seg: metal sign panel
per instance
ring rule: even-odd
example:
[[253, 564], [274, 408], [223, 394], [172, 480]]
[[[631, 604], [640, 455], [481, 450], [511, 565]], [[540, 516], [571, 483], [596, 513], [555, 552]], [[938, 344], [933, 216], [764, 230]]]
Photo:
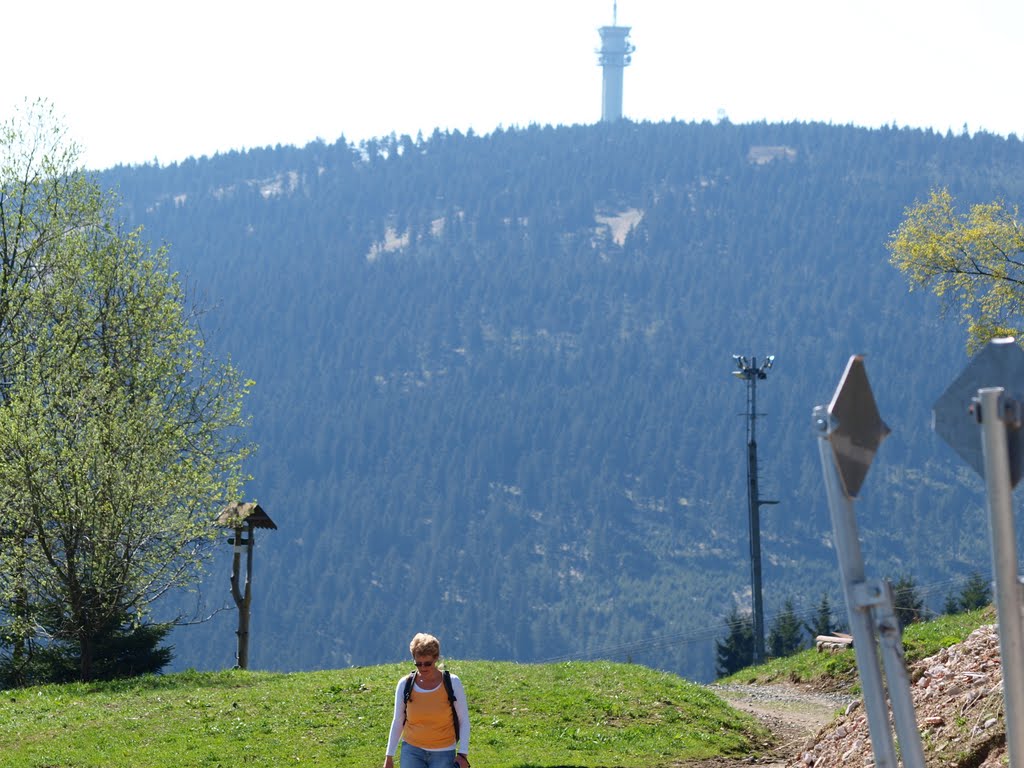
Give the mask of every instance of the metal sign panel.
[[[933, 429], [943, 439], [981, 476], [985, 476], [982, 437], [977, 418], [971, 414], [979, 389], [1003, 388], [1005, 398], [1020, 403], [1024, 402], [1024, 352], [1011, 337], [991, 340], [967, 365], [935, 403], [933, 407]], [[1017, 425], [1007, 425], [1007, 438], [1010, 461], [1011, 488], [1021, 480], [1022, 430]]]
[[837, 426], [828, 435], [839, 474], [848, 497], [853, 498], [857, 496], [879, 446], [890, 430], [880, 417], [863, 362], [863, 356], [853, 355], [850, 359], [839, 385], [828, 408], [828, 412]]

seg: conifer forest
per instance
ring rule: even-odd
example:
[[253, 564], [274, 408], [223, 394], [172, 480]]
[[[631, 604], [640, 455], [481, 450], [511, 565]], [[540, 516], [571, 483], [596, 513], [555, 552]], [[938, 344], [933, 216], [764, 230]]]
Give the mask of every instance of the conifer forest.
[[[931, 406], [967, 363], [964, 330], [928, 291], [911, 291], [885, 247], [907, 208], [942, 187], [963, 203], [1024, 200], [1024, 147], [1016, 137], [803, 123], [742, 125], [719, 123], [633, 123], [503, 129], [487, 135], [453, 132], [253, 149], [160, 166], [115, 167], [96, 175], [119, 195], [125, 228], [140, 226], [155, 247], [163, 244], [201, 318], [207, 346], [256, 382], [245, 406], [258, 452], [247, 461], [246, 501], [257, 500], [279, 527], [256, 533], [250, 668], [292, 671], [399, 661], [415, 631], [435, 633], [450, 659], [497, 659], [524, 662], [601, 658], [637, 662], [704, 682], [715, 676], [715, 646], [733, 609], [750, 610], [750, 570], [747, 523], [745, 383], [732, 376], [734, 354], [776, 359], [756, 393], [760, 495], [779, 503], [762, 507], [761, 537], [766, 625], [788, 604], [809, 622], [825, 594], [841, 617], [843, 608], [811, 409], [829, 401], [850, 355], [863, 353], [879, 410], [889, 428], [856, 505], [868, 570], [877, 577], [912, 578], [933, 610], [971, 574], [991, 570], [983, 483], [931, 430]], [[178, 595], [162, 609], [212, 619], [173, 631], [174, 668], [218, 669], [234, 665], [236, 616], [229, 592], [230, 548], [226, 542], [196, 594]]]

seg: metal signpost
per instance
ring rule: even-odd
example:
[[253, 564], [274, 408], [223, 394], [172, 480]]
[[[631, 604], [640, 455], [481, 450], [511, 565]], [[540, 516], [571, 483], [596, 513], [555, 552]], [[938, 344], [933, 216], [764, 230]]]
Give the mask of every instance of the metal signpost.
[[813, 412], [813, 423], [819, 438], [819, 450], [828, 497], [835, 544], [875, 761], [876, 768], [896, 768], [897, 762], [876, 641], [881, 648], [896, 731], [904, 767], [924, 768], [923, 748], [917, 725], [904, 658], [899, 624], [895, 614], [890, 586], [885, 580], [867, 580], [852, 500], [856, 497], [881, 442], [890, 431], [879, 415], [861, 357], [852, 355], [830, 405], [816, 407]]
[[972, 360], [934, 405], [933, 428], [965, 461], [985, 478], [990, 524], [991, 546], [1003, 681], [1007, 743], [1011, 767], [1019, 766], [1024, 756], [1024, 626], [1021, 614], [1021, 589], [1017, 565], [1015, 521], [1012, 506], [1012, 490], [1022, 477], [1022, 408], [1024, 404], [1024, 352], [1011, 337], [992, 340]]

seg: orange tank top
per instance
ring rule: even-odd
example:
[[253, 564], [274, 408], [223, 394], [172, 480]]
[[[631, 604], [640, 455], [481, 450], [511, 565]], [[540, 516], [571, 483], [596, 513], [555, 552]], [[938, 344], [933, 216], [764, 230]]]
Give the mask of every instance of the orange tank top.
[[450, 748], [456, 743], [452, 711], [443, 682], [431, 691], [414, 690], [406, 706], [406, 720], [402, 736], [410, 745], [429, 750], [440, 750]]

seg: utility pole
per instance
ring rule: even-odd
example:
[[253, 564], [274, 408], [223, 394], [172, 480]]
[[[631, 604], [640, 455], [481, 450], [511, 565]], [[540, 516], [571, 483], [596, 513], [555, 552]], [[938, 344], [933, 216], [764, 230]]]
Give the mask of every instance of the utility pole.
[[765, 379], [774, 362], [774, 355], [766, 356], [759, 367], [756, 356], [748, 359], [741, 355], [732, 355], [738, 367], [732, 374], [747, 382], [747, 472], [748, 516], [751, 576], [753, 628], [753, 664], [763, 663], [765, 656], [765, 636], [762, 591], [760, 534], [760, 506], [779, 503], [775, 501], [764, 500], [759, 497], [756, 432], [756, 382]]

